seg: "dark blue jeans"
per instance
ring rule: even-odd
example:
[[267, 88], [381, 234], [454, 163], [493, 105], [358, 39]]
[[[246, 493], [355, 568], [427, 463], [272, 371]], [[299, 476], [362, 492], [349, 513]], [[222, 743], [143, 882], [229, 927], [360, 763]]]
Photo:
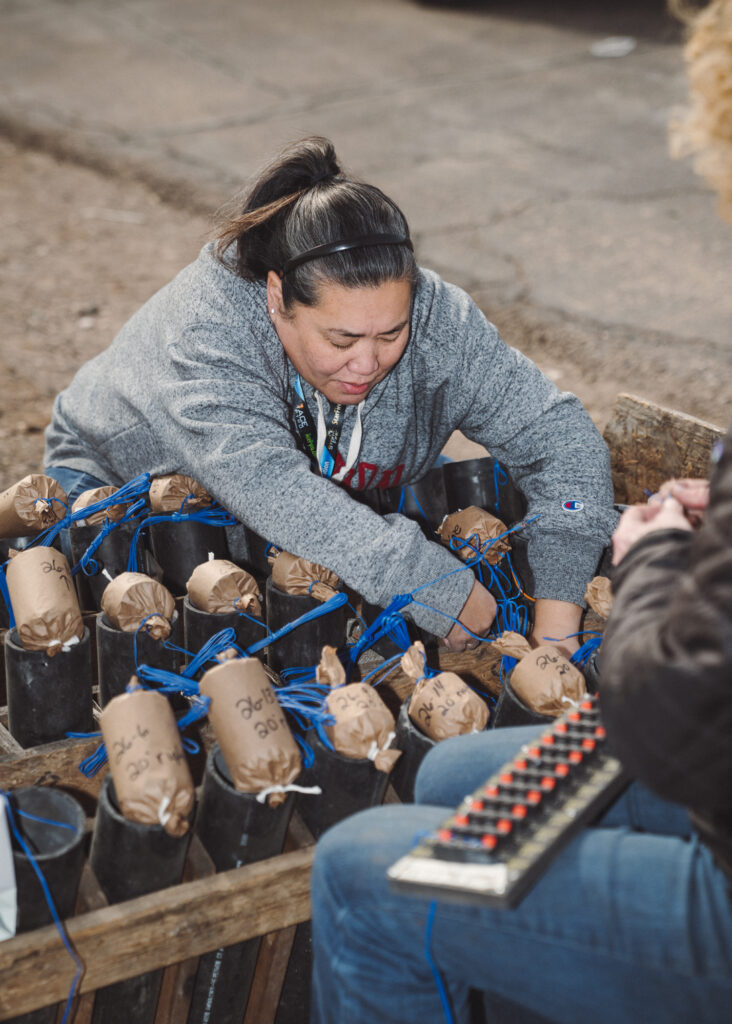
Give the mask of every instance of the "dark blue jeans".
[[44, 471], [46, 475], [56, 480], [66, 493], [69, 500], [69, 510], [73, 503], [84, 491], [104, 486], [108, 483], [82, 471], [62, 466], [60, 467], [49, 467]]
[[[446, 981], [457, 1022], [468, 1022], [468, 989], [481, 989], [562, 1024], [721, 1024], [732, 1019], [732, 911], [726, 879], [694, 835], [685, 811], [634, 783], [594, 827], [586, 828], [561, 854], [517, 909], [503, 910], [438, 902], [432, 937], [432, 954]], [[425, 957], [426, 925], [430, 901], [390, 889], [385, 870], [412, 846], [418, 832], [434, 828], [455, 806], [516, 752], [537, 731], [531, 727], [486, 732], [442, 742], [426, 758], [416, 782], [417, 806], [392, 805], [359, 813], [328, 832], [318, 844], [312, 880], [314, 961], [312, 1021], [319, 1024], [445, 1024], [435, 980]]]
[[[44, 470], [44, 474], [57, 481], [66, 493], [68, 500], [68, 510], [70, 511], [75, 500], [85, 491], [107, 485], [107, 482], [81, 471], [61, 466], [63, 467], [49, 467]], [[68, 528], [61, 531], [59, 539], [63, 553], [71, 565], [72, 559]]]

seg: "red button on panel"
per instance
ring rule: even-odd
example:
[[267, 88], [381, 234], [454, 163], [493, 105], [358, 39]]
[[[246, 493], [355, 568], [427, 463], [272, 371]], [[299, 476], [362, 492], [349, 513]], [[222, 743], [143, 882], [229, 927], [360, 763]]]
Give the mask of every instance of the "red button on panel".
[[565, 763], [558, 763], [555, 768], [555, 775], [562, 777], [566, 777], [569, 773], [570, 770], [568, 765]]
[[574, 764], [579, 764], [583, 759], [583, 754], [580, 750], [576, 750], [570, 752], [568, 756], [569, 761]]
[[490, 797], [494, 797], [498, 796], [499, 790], [497, 785], [492, 784], [490, 785], [486, 785], [485, 790], [486, 796]]
[[494, 835], [483, 835], [481, 839], [481, 844], [485, 847], [489, 849], [494, 849], [497, 844], [497, 837]]
[[585, 738], [582, 742], [582, 747], [587, 750], [590, 751], [594, 750], [596, 746], [596, 741], [590, 738]]
[[452, 832], [448, 829], [440, 829], [437, 834], [439, 839], [442, 841], [450, 841], [453, 836]]
[[501, 783], [509, 784], [513, 781], [513, 777], [512, 773], [508, 772], [504, 772], [500, 774], [499, 779]]
[[581, 717], [580, 713], [577, 711], [571, 711], [568, 716], [569, 721], [575, 722], [580, 721]]
[[518, 759], [514, 761], [514, 768], [518, 771], [523, 771], [527, 769], [527, 761], [524, 759]]
[[560, 722], [555, 726], [555, 730], [557, 733], [564, 734], [568, 732], [568, 725], [564, 722]]
[[537, 790], [531, 790], [527, 792], [525, 798], [527, 803], [533, 805], [540, 803], [542, 796], [541, 792]]
[[529, 755], [533, 758], [541, 758], [541, 751], [540, 747], [536, 746], [531, 746], [528, 751]]
[[512, 829], [512, 822], [507, 819], [499, 819], [496, 825], [496, 829], [499, 833], [504, 834], [509, 833]]
[[461, 826], [468, 825], [469, 821], [468, 815], [464, 814], [454, 816], [454, 823]]
[[515, 804], [512, 809], [512, 814], [516, 817], [521, 818], [525, 818], [527, 814], [527, 809], [524, 805], [520, 804]]
[[554, 744], [555, 740], [554, 736], [549, 733], [542, 736], [542, 744], [545, 745], [550, 746]]
[[599, 726], [595, 728], [595, 736], [599, 739], [604, 739], [606, 736], [606, 732], [605, 727]]
[[581, 702], [580, 707], [583, 710], [592, 710], [594, 706], [593, 702], [588, 700], [584, 700], [586, 701]]
[[476, 799], [472, 801], [471, 806], [471, 810], [476, 811], [482, 811], [485, 806], [484, 801]]
[[555, 788], [556, 782], [553, 778], [549, 776], [544, 776], [541, 781], [541, 788], [545, 791], [550, 791]]

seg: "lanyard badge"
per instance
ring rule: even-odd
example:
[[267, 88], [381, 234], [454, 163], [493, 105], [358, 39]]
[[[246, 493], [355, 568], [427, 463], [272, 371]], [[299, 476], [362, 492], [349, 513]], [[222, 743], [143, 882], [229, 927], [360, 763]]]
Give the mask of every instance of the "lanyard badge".
[[345, 406], [339, 403], [335, 405], [330, 417], [330, 423], [326, 426], [322, 397], [319, 393], [314, 392], [318, 405], [318, 421], [317, 428], [305, 401], [301, 379], [297, 373], [294, 386], [299, 400], [295, 405], [293, 414], [294, 424], [300, 440], [301, 448], [319, 468], [322, 476], [340, 481], [356, 463], [360, 450], [363, 432], [362, 423], [362, 412], [365, 399], [357, 406], [357, 418], [349, 446], [345, 463], [338, 472], [334, 473], [336, 456], [343, 426]]
[[311, 414], [305, 401], [301, 379], [298, 373], [295, 379], [295, 390], [300, 401], [294, 406], [294, 422], [304, 450], [320, 468], [321, 475], [327, 478], [332, 477], [335, 467], [335, 459], [342, 430], [344, 417], [344, 407], [341, 403], [334, 406], [327, 429], [320, 399], [318, 403], [319, 407], [319, 421], [317, 431]]

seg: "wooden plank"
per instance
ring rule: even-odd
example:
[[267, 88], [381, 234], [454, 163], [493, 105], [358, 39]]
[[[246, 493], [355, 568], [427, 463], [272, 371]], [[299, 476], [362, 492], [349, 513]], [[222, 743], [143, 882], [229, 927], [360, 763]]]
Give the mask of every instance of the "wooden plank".
[[[12, 760], [25, 754], [25, 750], [13, 737], [2, 722], [0, 722], [0, 761]], [[0, 774], [2, 770], [0, 767]]]
[[260, 948], [243, 1024], [274, 1024], [275, 1017], [296, 931], [296, 926], [292, 926], [264, 936]]
[[712, 424], [680, 412], [665, 408], [633, 395], [619, 394], [610, 419], [603, 435], [610, 449], [615, 500], [620, 503], [642, 503], [668, 478], [708, 477], [710, 451], [715, 441], [723, 435], [722, 429]]
[[73, 794], [83, 794], [97, 799], [108, 766], [103, 767], [93, 779], [87, 779], [78, 769], [79, 763], [97, 749], [101, 739], [93, 738], [86, 740], [63, 740], [24, 750], [12, 760], [0, 762], [0, 788], [6, 789], [32, 785], [54, 785], [68, 790]]
[[[200, 880], [187, 883], [77, 917], [66, 922], [69, 935], [86, 968], [80, 987], [82, 993], [225, 946], [287, 927], [310, 918], [309, 885], [313, 848], [306, 848]], [[0, 943], [0, 1021], [66, 998], [75, 967], [52, 925]]]
[[[179, 1024], [187, 1019], [199, 958], [195, 955], [166, 968], [163, 975], [154, 1024]], [[202, 844], [199, 837], [194, 834], [191, 839], [183, 875], [184, 882], [213, 876], [216, 872], [214, 864]]]

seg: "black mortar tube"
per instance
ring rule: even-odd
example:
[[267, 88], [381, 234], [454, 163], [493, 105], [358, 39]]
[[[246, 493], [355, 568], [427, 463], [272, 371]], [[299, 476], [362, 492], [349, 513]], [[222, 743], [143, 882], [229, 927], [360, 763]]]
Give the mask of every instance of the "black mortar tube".
[[537, 713], [525, 705], [512, 689], [509, 679], [504, 682], [491, 722], [492, 729], [510, 726], [550, 724], [555, 720], [553, 716], [548, 716]]
[[[507, 525], [512, 525], [521, 519], [527, 507], [525, 499], [509, 477], [508, 482], [496, 488], [494, 473], [495, 460], [489, 457], [447, 463], [443, 468], [443, 472], [447, 502], [450, 513], [472, 506], [482, 508], [494, 515]], [[502, 471], [507, 475], [507, 471], [501, 466]]]
[[[224, 871], [280, 854], [295, 801], [292, 792], [276, 809], [257, 801], [256, 795], [237, 791], [234, 787], [220, 748], [216, 744], [208, 754], [195, 830], [218, 871]], [[241, 1024], [248, 1000], [261, 939], [256, 938], [204, 954], [199, 961], [188, 1018], [188, 1024]]]
[[[304, 770], [301, 779], [303, 786], [319, 785], [323, 791], [321, 795], [298, 795], [297, 809], [316, 841], [331, 826], [362, 809], [382, 804], [389, 776], [377, 770], [371, 760], [348, 758], [326, 747], [313, 729], [305, 737], [314, 750], [315, 758], [313, 766]], [[310, 921], [297, 926], [274, 1024], [307, 1024], [312, 964], [312, 936]]]
[[[268, 666], [278, 674], [285, 667], [308, 667], [319, 663], [324, 645], [339, 647], [345, 642], [345, 630], [346, 624], [345, 605], [297, 628], [266, 648]], [[280, 590], [269, 577], [266, 583], [266, 612], [268, 628], [273, 632], [315, 608], [321, 607], [323, 603], [308, 595], [291, 595]]]
[[257, 580], [262, 581], [270, 574], [271, 567], [267, 559], [266, 552], [270, 542], [245, 525], [244, 530], [248, 554], [246, 561], [246, 565]]
[[[126, 687], [136, 670], [135, 657], [135, 634], [137, 638], [138, 663], [179, 673], [182, 665], [182, 654], [164, 646], [164, 641], [155, 639], [142, 629], [136, 634], [114, 628], [104, 614], [100, 612], [96, 620], [99, 691], [100, 703], [103, 708], [113, 697], [125, 692]], [[167, 639], [178, 647], [182, 646], [182, 619], [175, 611], [171, 620], [171, 633]]]
[[[446, 489], [442, 466], [434, 466], [420, 480], [404, 486], [404, 500], [402, 505], [401, 514], [417, 522], [427, 537], [434, 540], [434, 533], [449, 510]], [[399, 511], [402, 494], [402, 487], [392, 487], [381, 492], [380, 498], [382, 514]]]
[[90, 732], [95, 730], [92, 708], [92, 677], [90, 631], [85, 626], [82, 640], [50, 657], [43, 651], [27, 651], [20, 645], [16, 628], [5, 635], [5, 662], [8, 703], [8, 726], [10, 732], [20, 745], [27, 748], [67, 738], [66, 731]]
[[240, 614], [234, 609], [230, 612], [220, 614], [205, 612], [199, 608], [186, 596], [183, 602], [184, 645], [187, 650], [195, 654], [216, 633], [227, 628], [234, 629], [238, 646], [244, 649], [267, 636], [265, 619], [255, 621]]
[[591, 655], [585, 664], [581, 669], [585, 678], [585, 682], [588, 693], [593, 695], [598, 693], [601, 675], [601, 648], [597, 648]]
[[[126, 571], [130, 549], [137, 524], [129, 521], [116, 526], [104, 539], [94, 553], [93, 558], [97, 566], [97, 571], [89, 576], [80, 569], [75, 578], [78, 584], [80, 601], [84, 609], [100, 611], [101, 607], [101, 598], [104, 590], [110, 581], [108, 576], [113, 578]], [[91, 544], [103, 529], [103, 524], [72, 526], [69, 530], [69, 540], [71, 552], [71, 564], [76, 566]], [[144, 554], [142, 542], [138, 540], [138, 564], [142, 564]]]
[[149, 527], [149, 540], [153, 555], [163, 570], [163, 583], [176, 597], [186, 594], [186, 583], [198, 565], [209, 560], [211, 553], [215, 559], [229, 559], [229, 551], [224, 527], [218, 527], [209, 523], [194, 521], [173, 521], [168, 522], [152, 523]]
[[414, 785], [417, 773], [422, 761], [428, 752], [435, 746], [436, 742], [422, 732], [409, 716], [408, 709], [411, 698], [411, 694], [401, 705], [396, 725], [396, 736], [394, 746], [403, 752], [390, 774], [390, 782], [402, 802], [411, 804], [414, 800]]
[[[112, 778], [109, 774], [104, 780], [100, 793], [90, 853], [90, 864], [100, 886], [111, 905], [180, 883], [189, 842], [190, 832], [181, 837], [170, 836], [161, 825], [146, 825], [124, 819], [117, 805]], [[157, 970], [99, 989], [96, 994], [92, 1024], [152, 1024], [155, 1016], [163, 970]]]
[[[34, 786], [11, 790], [10, 797], [16, 827], [31, 851], [49, 888], [56, 909], [62, 920], [73, 915], [84, 858], [85, 814], [78, 802], [70, 795], [55, 787]], [[29, 859], [12, 836], [13, 857], [16, 880], [18, 912], [17, 933], [22, 933], [53, 923], [53, 918], [40, 883]], [[52, 1005], [13, 1018], [11, 1024], [53, 1024], [57, 1015], [57, 1005]], [[36, 821], [22, 816], [21, 811], [71, 828]]]

